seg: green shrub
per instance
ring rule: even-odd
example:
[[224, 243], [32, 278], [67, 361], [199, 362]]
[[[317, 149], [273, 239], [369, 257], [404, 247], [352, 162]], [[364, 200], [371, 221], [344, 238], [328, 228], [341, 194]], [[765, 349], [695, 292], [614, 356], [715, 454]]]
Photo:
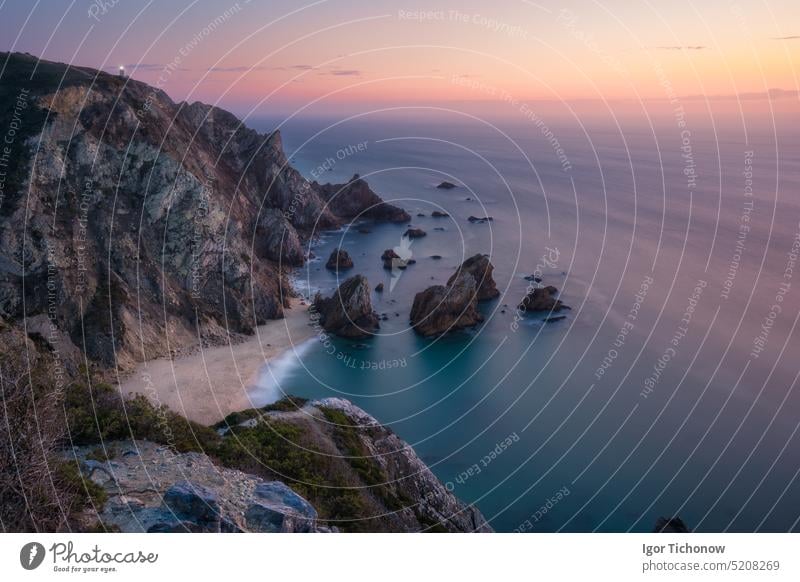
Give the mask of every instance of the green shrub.
[[130, 439], [145, 439], [169, 446], [178, 452], [205, 451], [218, 445], [219, 437], [215, 430], [190, 421], [164, 407], [156, 407], [141, 395], [124, 401], [117, 389], [107, 384], [97, 383], [89, 387], [76, 384], [66, 389], [64, 406], [71, 443], [75, 445], [97, 444], [107, 440]]
[[62, 461], [57, 464], [55, 468], [56, 478], [60, 480], [65, 487], [76, 493], [75, 500], [75, 504], [69, 508], [69, 513], [73, 513], [87, 506], [91, 505], [100, 511], [107, 500], [107, 494], [105, 490], [82, 473], [77, 461], [71, 461]]

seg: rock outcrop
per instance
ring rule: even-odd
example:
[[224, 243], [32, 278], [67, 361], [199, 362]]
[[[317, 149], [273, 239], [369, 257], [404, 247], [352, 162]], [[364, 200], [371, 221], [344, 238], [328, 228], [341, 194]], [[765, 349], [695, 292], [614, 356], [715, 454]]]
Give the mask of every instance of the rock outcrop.
[[[308, 403], [299, 399], [234, 414], [219, 428], [218, 442], [208, 444], [208, 452], [175, 453], [170, 447], [143, 440], [104, 441], [103, 447], [83, 446], [64, 451], [64, 458], [77, 461], [80, 475], [104, 492], [92, 509], [85, 510], [106, 528], [129, 532], [312, 532], [351, 531], [396, 532], [433, 531], [462, 532], [492, 532], [479, 510], [458, 500], [430, 470], [409, 445], [361, 409], [346, 400], [331, 398]], [[269, 457], [272, 450], [282, 453]]]
[[417, 333], [427, 337], [438, 336], [448, 332], [474, 326], [484, 320], [477, 308], [477, 288], [475, 280], [472, 275], [466, 272], [461, 272], [445, 286], [440, 285], [432, 286], [423, 291], [416, 294], [412, 306], [410, 316], [411, 325]]
[[448, 285], [454, 282], [461, 272], [466, 272], [470, 274], [476, 282], [477, 288], [477, 301], [483, 301], [490, 300], [498, 297], [500, 293], [493, 278], [493, 274], [494, 268], [487, 255], [477, 254], [464, 261], [457, 271], [448, 281]]
[[13, 162], [5, 177], [0, 226], [0, 315], [13, 325], [37, 315], [48, 314], [59, 335], [84, 351], [96, 375], [114, 369], [129, 370], [139, 361], [165, 355], [171, 349], [195, 344], [227, 341], [228, 333], [248, 333], [269, 319], [280, 318], [293, 292], [285, 269], [303, 263], [302, 242], [319, 229], [339, 227], [358, 217], [375, 220], [408, 221], [408, 213], [382, 201], [360, 177], [339, 185], [310, 183], [288, 163], [279, 131], [263, 134], [248, 128], [230, 112], [202, 103], [174, 103], [162, 90], [132, 79], [39, 59], [29, 55], [0, 53], [5, 68], [0, 91], [0, 126], [9, 127], [16, 114], [19, 128], [8, 157]]
[[683, 520], [679, 516], [669, 517], [662, 517], [657, 518], [653, 533], [691, 533], [691, 531]]
[[156, 533], [179, 532], [307, 532], [327, 531], [318, 527], [316, 510], [303, 498], [281, 481], [267, 481], [254, 475], [218, 466], [206, 454], [190, 452], [177, 455], [167, 447], [147, 441], [119, 441], [106, 443], [106, 450], [114, 451], [114, 456], [106, 461], [93, 460], [98, 450], [91, 447], [82, 447], [71, 450], [67, 456], [78, 461], [83, 476], [104, 489], [107, 500], [97, 512], [97, 518], [107, 528], [116, 528], [124, 532], [151, 532]]
[[312, 309], [313, 317], [317, 318], [320, 326], [327, 332], [346, 338], [364, 338], [373, 335], [379, 328], [379, 321], [377, 313], [373, 310], [370, 294], [370, 286], [365, 276], [355, 275], [342, 283], [332, 297], [324, 298], [318, 294], [315, 298]]
[[568, 309], [570, 308], [557, 298], [558, 294], [557, 288], [553, 286], [548, 286], [544, 287], [537, 287], [531, 290], [527, 294], [518, 305], [518, 310], [524, 313], [541, 312], [557, 312], [563, 309]]
[[341, 249], [336, 249], [331, 253], [325, 267], [330, 270], [337, 271], [345, 270], [353, 268], [354, 264], [352, 259], [346, 250]]
[[493, 277], [493, 267], [487, 256], [478, 254], [466, 260], [448, 280], [446, 286], [436, 285], [416, 294], [412, 307], [410, 318], [412, 326], [417, 332], [426, 337], [437, 336], [448, 332], [474, 326], [484, 319], [476, 307], [478, 302], [492, 299], [500, 295]]
[[405, 231], [404, 236], [410, 239], [415, 239], [425, 237], [427, 234], [423, 229], [419, 228], [410, 228]]
[[375, 193], [371, 190], [366, 181], [361, 179], [357, 173], [346, 184], [332, 184], [318, 185], [315, 181], [312, 185], [320, 194], [334, 214], [338, 216], [345, 216], [359, 219], [365, 218], [377, 221], [399, 223], [411, 221], [410, 215], [403, 209], [385, 202]]
[[456, 188], [456, 185], [452, 183], [447, 181], [443, 181], [436, 187], [439, 189], [451, 189]]
[[389, 270], [396, 269], [405, 269], [408, 265], [408, 261], [402, 258], [392, 249], [386, 249], [381, 256], [383, 264], [383, 268]]

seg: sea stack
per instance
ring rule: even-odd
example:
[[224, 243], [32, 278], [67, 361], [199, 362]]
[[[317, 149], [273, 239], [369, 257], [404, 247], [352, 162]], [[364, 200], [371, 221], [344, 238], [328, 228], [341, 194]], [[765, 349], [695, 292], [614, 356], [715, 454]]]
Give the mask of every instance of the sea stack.
[[323, 298], [318, 293], [314, 300], [312, 308], [320, 324], [325, 331], [342, 337], [355, 339], [369, 337], [379, 329], [378, 315], [373, 311], [370, 295], [370, 288], [367, 278], [362, 275], [355, 275], [342, 283], [334, 294], [328, 298]]
[[487, 255], [481, 254], [477, 254], [467, 259], [461, 266], [456, 273], [448, 281], [448, 285], [455, 281], [458, 274], [463, 271], [472, 275], [476, 282], [477, 290], [477, 301], [483, 301], [490, 300], [498, 297], [500, 293], [493, 278], [493, 272], [494, 268]]
[[558, 290], [555, 286], [546, 286], [548, 287], [535, 288], [528, 293], [522, 300], [518, 306], [519, 311], [524, 313], [529, 312], [542, 312], [546, 311], [557, 312], [563, 309], [571, 309], [557, 298]]
[[477, 308], [478, 301], [494, 298], [500, 294], [492, 277], [493, 267], [485, 255], [476, 255], [463, 263], [445, 286], [439, 285], [430, 287], [415, 296], [410, 315], [411, 323], [416, 332], [426, 337], [438, 336], [448, 332], [471, 327], [481, 322], [483, 318]]
[[336, 249], [331, 254], [326, 264], [326, 268], [332, 270], [337, 271], [353, 268], [354, 264], [349, 254], [344, 249]]

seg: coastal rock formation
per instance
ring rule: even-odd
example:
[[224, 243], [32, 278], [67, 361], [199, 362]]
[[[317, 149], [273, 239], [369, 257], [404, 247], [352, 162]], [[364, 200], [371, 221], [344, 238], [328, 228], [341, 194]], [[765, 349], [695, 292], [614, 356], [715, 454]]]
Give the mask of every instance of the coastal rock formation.
[[432, 286], [416, 295], [412, 306], [410, 318], [412, 326], [417, 332], [426, 337], [437, 336], [448, 332], [473, 326], [484, 320], [477, 308], [477, 302], [492, 299], [500, 295], [493, 277], [493, 266], [486, 255], [477, 254], [465, 261], [448, 280], [446, 286]]
[[439, 189], [447, 189], [447, 190], [451, 189], [456, 188], [456, 185], [452, 183], [447, 181], [443, 181], [436, 187]]
[[482, 224], [488, 222], [493, 221], [493, 217], [489, 216], [481, 217], [472, 216], [472, 215], [468, 217], [468, 221], [473, 224], [476, 223]]
[[[279, 131], [263, 134], [248, 128], [230, 112], [202, 103], [174, 103], [163, 91], [133, 79], [38, 59], [29, 55], [1, 53], [4, 69], [0, 99], [11, 106], [0, 109], [0, 126], [9, 127], [15, 114], [19, 126], [8, 157], [14, 163], [6, 174], [0, 225], [0, 315], [13, 325], [38, 315], [47, 314], [59, 335], [80, 348], [97, 375], [115, 376], [114, 370], [128, 371], [139, 361], [153, 359], [189, 345], [227, 342], [228, 332], [251, 333], [258, 324], [280, 317], [293, 294], [286, 267], [303, 264], [302, 244], [315, 230], [340, 227], [358, 217], [375, 220], [408, 221], [408, 213], [385, 202], [358, 177], [339, 185], [310, 183], [288, 163]], [[58, 299], [48, 311], [49, 292]]]
[[477, 309], [477, 288], [475, 280], [471, 274], [466, 272], [461, 272], [445, 286], [440, 285], [432, 286], [423, 291], [416, 294], [412, 306], [410, 316], [411, 325], [417, 333], [427, 337], [436, 336], [449, 332], [473, 326], [481, 322], [483, 318]]
[[381, 256], [381, 260], [383, 261], [383, 268], [389, 270], [394, 268], [403, 269], [407, 268], [407, 261], [403, 259], [392, 249], [386, 249]]
[[410, 239], [413, 239], [425, 237], [427, 234], [423, 229], [419, 228], [410, 228], [405, 231], [404, 236]]
[[539, 312], [548, 311], [557, 312], [563, 309], [569, 309], [569, 306], [564, 304], [557, 298], [558, 292], [557, 288], [553, 286], [546, 286], [548, 287], [535, 288], [529, 291], [518, 306], [518, 310], [522, 312]]
[[449, 217], [448, 213], [436, 210], [434, 210], [431, 214], [432, 217], [437, 218]]
[[280, 481], [268, 481], [254, 475], [216, 465], [207, 455], [195, 452], [176, 454], [167, 447], [147, 441], [116, 441], [107, 444], [106, 450], [114, 451], [113, 458], [102, 461], [95, 460], [96, 450], [90, 447], [82, 447], [71, 450], [69, 456], [77, 460], [85, 477], [104, 490], [107, 499], [97, 513], [98, 520], [107, 528], [117, 528], [123, 532], [314, 532], [326, 530], [318, 527], [316, 510], [303, 498]]
[[326, 264], [326, 269], [337, 271], [349, 269], [353, 268], [354, 264], [349, 254], [344, 249], [335, 249], [331, 254]]
[[[388, 491], [375, 496], [386, 501], [393, 498], [414, 500], [413, 507], [400, 501], [394, 515], [385, 515], [381, 517], [394, 523], [391, 528], [404, 531], [491, 532], [491, 528], [482, 515], [475, 507], [462, 503], [447, 489], [416, 454], [411, 446], [364, 411], [347, 400], [336, 398], [327, 398], [311, 403], [311, 407], [322, 411], [328, 419], [340, 418], [338, 429], [343, 428], [358, 436], [368, 461], [378, 466], [381, 477], [378, 481], [384, 483]], [[396, 502], [390, 501], [388, 508]]]
[[653, 532], [654, 533], [691, 533], [687, 525], [680, 517], [676, 516], [667, 518], [662, 516], [657, 519]]
[[325, 331], [347, 338], [362, 338], [371, 336], [379, 327], [379, 322], [377, 314], [372, 307], [369, 284], [365, 276], [355, 275], [342, 283], [332, 297], [323, 298], [318, 293], [314, 300], [313, 309], [319, 323]]
[[333, 212], [338, 216], [345, 216], [359, 219], [364, 218], [385, 222], [401, 223], [410, 221], [411, 217], [405, 210], [385, 202], [374, 192], [370, 188], [367, 183], [356, 174], [346, 184], [331, 184], [319, 185], [315, 182], [311, 184], [317, 190]]
[[464, 261], [457, 271], [448, 281], [448, 285], [454, 282], [458, 275], [462, 272], [470, 273], [476, 282], [477, 288], [477, 301], [485, 301], [498, 297], [500, 293], [493, 278], [493, 274], [494, 268], [487, 255], [477, 254]]
[[365, 412], [346, 400], [332, 398], [308, 403], [300, 399], [287, 399], [266, 407], [233, 414], [214, 431], [204, 430], [203, 452], [176, 452], [168, 446], [145, 440], [108, 440], [100, 447], [91, 444], [63, 451], [63, 458], [73, 461], [97, 500], [84, 517], [106, 529], [130, 532], [317, 532], [345, 531], [410, 532], [419, 531], [492, 532], [479, 510], [458, 500], [431, 472], [408, 444]]

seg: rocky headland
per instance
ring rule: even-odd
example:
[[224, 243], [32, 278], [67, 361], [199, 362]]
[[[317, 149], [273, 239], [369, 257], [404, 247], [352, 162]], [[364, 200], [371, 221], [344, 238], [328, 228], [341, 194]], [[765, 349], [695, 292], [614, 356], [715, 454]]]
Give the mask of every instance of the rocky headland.
[[217, 432], [202, 433], [199, 450], [176, 452], [173, 447], [145, 440], [112, 440], [98, 446], [79, 446], [64, 452], [65, 459], [76, 463], [89, 482], [97, 504], [85, 510], [82, 520], [99, 522], [104, 529], [131, 532], [253, 532], [418, 531], [485, 532], [492, 531], [478, 510], [456, 499], [403, 440], [347, 400], [333, 398], [311, 402], [291, 398], [262, 409], [253, 409], [234, 414], [217, 426]]

